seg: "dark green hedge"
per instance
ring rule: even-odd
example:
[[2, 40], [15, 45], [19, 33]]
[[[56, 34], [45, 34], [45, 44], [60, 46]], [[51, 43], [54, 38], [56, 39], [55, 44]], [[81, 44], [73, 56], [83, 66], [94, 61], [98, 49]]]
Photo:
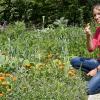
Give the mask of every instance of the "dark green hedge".
[[7, 22], [11, 22], [19, 20], [22, 20], [29, 23], [29, 22], [33, 22], [31, 23], [37, 25], [42, 25], [40, 24], [44, 22], [43, 21], [42, 16], [45, 16], [45, 25], [51, 24], [51, 23], [55, 21], [55, 19], [60, 19], [61, 17], [65, 17], [63, 18], [68, 19], [68, 24], [75, 25], [81, 25], [85, 22], [90, 21], [92, 16], [91, 12], [91, 8], [94, 3], [100, 2], [100, 0], [0, 0], [0, 21], [2, 21], [6, 20]]

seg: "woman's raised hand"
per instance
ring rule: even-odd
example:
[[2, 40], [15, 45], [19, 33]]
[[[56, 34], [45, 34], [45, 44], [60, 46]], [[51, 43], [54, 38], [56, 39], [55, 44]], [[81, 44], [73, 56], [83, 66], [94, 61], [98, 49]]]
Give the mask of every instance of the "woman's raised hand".
[[84, 28], [84, 33], [85, 31], [86, 35], [91, 35], [90, 24], [91, 23], [87, 23]]

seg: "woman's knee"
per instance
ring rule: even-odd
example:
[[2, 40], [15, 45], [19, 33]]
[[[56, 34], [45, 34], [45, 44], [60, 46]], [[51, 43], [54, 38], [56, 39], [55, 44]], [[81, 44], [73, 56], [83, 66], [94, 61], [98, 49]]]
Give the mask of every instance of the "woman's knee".
[[71, 59], [70, 62], [73, 67], [74, 67], [78, 65], [79, 65], [80, 61], [80, 57], [75, 57]]
[[87, 89], [87, 93], [88, 95], [92, 95], [97, 93], [97, 89], [94, 88], [96, 87], [89, 85], [91, 84], [88, 84]]
[[100, 72], [99, 72], [95, 75], [97, 76], [95, 76], [88, 82], [87, 86], [88, 94], [93, 94], [100, 93]]

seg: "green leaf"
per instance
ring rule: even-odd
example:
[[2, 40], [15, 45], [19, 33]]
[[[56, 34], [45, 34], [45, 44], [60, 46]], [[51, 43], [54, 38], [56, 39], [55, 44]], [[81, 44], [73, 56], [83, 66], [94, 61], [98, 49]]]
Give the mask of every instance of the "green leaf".
[[30, 61], [27, 59], [23, 61], [23, 66], [30, 66]]
[[4, 56], [6, 55], [0, 55], [0, 63], [1, 65], [5, 64], [6, 57]]

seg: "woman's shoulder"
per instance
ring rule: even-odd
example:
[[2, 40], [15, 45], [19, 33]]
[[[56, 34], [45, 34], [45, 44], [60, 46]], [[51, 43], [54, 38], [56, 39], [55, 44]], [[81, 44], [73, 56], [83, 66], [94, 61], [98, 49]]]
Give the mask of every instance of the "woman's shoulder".
[[97, 26], [96, 29], [96, 34], [100, 33], [100, 26]]
[[100, 26], [98, 26], [97, 25], [96, 30], [100, 30]]
[[100, 36], [100, 26], [97, 26], [94, 34], [94, 37], [98, 37], [99, 34]]

